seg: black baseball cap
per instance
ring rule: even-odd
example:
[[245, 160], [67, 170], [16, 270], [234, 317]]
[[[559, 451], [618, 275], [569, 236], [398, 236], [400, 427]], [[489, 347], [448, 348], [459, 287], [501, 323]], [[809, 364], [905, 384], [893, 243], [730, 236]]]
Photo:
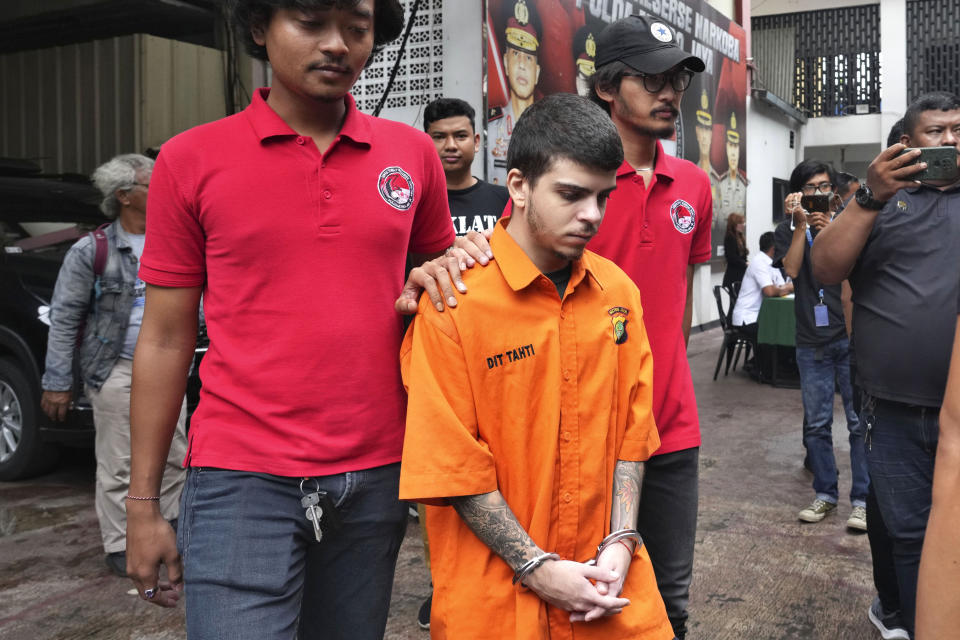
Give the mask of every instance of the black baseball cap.
[[687, 68], [696, 72], [704, 72], [705, 64], [699, 57], [689, 54], [678, 46], [673, 29], [658, 19], [643, 14], [635, 14], [610, 24], [603, 29], [597, 38], [597, 53], [595, 63], [597, 69], [613, 61], [621, 61], [639, 72], [653, 74], [661, 73], [681, 64]]

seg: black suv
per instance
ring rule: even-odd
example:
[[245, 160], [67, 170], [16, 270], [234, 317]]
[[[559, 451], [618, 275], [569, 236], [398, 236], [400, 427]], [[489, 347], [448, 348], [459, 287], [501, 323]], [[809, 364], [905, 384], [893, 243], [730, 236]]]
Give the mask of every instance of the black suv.
[[[90, 445], [94, 431], [92, 409], [82, 394], [83, 386], [75, 366], [75, 404], [64, 423], [51, 422], [40, 409], [41, 384], [49, 325], [49, 304], [63, 258], [74, 242], [107, 221], [99, 209], [100, 194], [85, 177], [77, 175], [43, 175], [35, 164], [26, 161], [0, 158], [0, 326], [0, 480], [11, 480], [28, 477], [51, 469], [58, 460], [62, 445]], [[195, 407], [199, 386], [195, 366], [188, 388], [188, 409]], [[198, 345], [198, 359], [206, 349], [202, 340]]]

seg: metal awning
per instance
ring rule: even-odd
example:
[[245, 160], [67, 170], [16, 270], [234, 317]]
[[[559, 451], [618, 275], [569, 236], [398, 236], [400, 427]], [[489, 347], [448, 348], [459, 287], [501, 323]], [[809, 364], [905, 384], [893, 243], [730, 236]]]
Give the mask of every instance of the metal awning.
[[4, 0], [0, 5], [0, 53], [44, 48], [138, 33], [143, 33], [212, 47], [217, 46], [216, 27], [219, 14], [215, 0], [46, 0], [26, 2]]

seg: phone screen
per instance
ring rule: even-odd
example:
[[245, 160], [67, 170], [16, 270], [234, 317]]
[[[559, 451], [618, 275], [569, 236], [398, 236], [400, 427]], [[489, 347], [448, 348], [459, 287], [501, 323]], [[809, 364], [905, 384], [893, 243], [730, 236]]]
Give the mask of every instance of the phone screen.
[[811, 213], [816, 212], [829, 213], [830, 205], [831, 196], [820, 194], [814, 195], [803, 195], [801, 198], [801, 207]]

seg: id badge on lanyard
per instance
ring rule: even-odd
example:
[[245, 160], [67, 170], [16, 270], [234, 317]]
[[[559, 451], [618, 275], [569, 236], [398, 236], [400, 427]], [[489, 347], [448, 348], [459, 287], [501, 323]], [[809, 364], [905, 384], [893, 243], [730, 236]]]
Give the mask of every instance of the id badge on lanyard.
[[[828, 308], [824, 302], [824, 292], [823, 288], [820, 288], [818, 294], [819, 298], [819, 302], [814, 305], [814, 309], [815, 327], [825, 327], [829, 326], [829, 319]], [[813, 239], [809, 227], [806, 232], [808, 243], [812, 246]]]
[[814, 307], [815, 323], [816, 327], [825, 327], [829, 326], [828, 307], [824, 304], [823, 299], [824, 294], [823, 289], [819, 290], [820, 301]]

